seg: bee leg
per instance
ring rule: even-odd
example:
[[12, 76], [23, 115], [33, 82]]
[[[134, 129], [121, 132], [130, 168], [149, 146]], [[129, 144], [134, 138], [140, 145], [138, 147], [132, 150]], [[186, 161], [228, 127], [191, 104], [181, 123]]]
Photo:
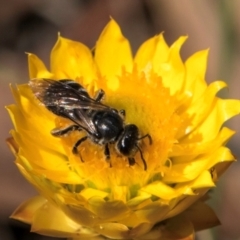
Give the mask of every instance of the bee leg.
[[51, 134], [56, 137], [61, 136], [62, 136], [76, 130], [81, 131], [82, 129], [77, 125], [70, 125], [72, 126], [67, 126], [69, 127], [58, 129], [60, 128], [56, 128], [51, 131]]
[[[109, 160], [110, 158], [110, 152], [108, 144], [105, 144], [104, 154], [106, 158], [106, 160]], [[111, 161], [109, 161], [110, 167], [112, 167]]]
[[[74, 146], [72, 150], [73, 154], [78, 154], [78, 150], [77, 149], [81, 143], [85, 141], [86, 139], [87, 141], [88, 136], [86, 136], [82, 138], [77, 141]], [[84, 161], [82, 159], [81, 155], [80, 156], [83, 163]]]
[[134, 158], [130, 157], [129, 156], [128, 161], [130, 166], [136, 165], [134, 164], [136, 163]]
[[107, 160], [110, 159], [110, 152], [108, 144], [105, 144], [104, 154]]
[[147, 137], [149, 139], [149, 143], [151, 146], [152, 142], [152, 139], [150, 135], [148, 134], [145, 135], [137, 139], [138, 140], [140, 140]]
[[[138, 150], [140, 153], [141, 158], [144, 165], [144, 169], [146, 172], [147, 168], [147, 165], [145, 159], [144, 159], [142, 151], [138, 145], [136, 143], [136, 146]], [[147, 135], [148, 135], [148, 134], [147, 133]]]
[[97, 102], [101, 102], [101, 101], [103, 98], [105, 94], [105, 93], [101, 88], [97, 93], [96, 97], [95, 98], [96, 103]]

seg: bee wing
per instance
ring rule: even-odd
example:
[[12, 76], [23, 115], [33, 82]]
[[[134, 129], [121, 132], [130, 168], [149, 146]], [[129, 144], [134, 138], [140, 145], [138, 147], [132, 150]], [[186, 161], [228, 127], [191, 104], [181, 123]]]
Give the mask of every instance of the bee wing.
[[[30, 80], [29, 85], [34, 94], [40, 101], [43, 105], [49, 109], [57, 107], [61, 107], [65, 110], [59, 115], [67, 118], [71, 120], [82, 128], [87, 132], [92, 135], [96, 135], [97, 131], [91, 117], [87, 116], [87, 111], [90, 110], [96, 111], [99, 110], [109, 109], [109, 107], [91, 98], [86, 91], [81, 85], [74, 81], [70, 80], [60, 80], [60, 81], [49, 79], [36, 79]], [[54, 113], [58, 115], [55, 111]]]
[[[34, 79], [29, 81], [29, 85], [32, 90], [34, 94], [40, 101], [42, 103], [47, 107], [56, 106], [62, 107], [69, 110], [80, 109], [85, 109], [100, 110], [109, 109], [109, 107], [91, 98], [86, 91], [81, 85], [76, 82], [70, 80], [66, 80], [60, 81], [49, 79]], [[73, 83], [78, 89], [73, 88], [70, 84], [67, 84], [67, 82]]]
[[75, 110], [75, 114], [74, 117], [70, 117], [70, 119], [82, 128], [91, 135], [96, 135], [97, 133], [96, 127], [95, 126], [92, 120], [86, 113], [86, 112], [80, 109], [81, 110]]
[[58, 83], [53, 83], [55, 82], [54, 80], [46, 79], [33, 79], [29, 81], [29, 85], [33, 93], [40, 101], [41, 102], [45, 105], [54, 105], [55, 102], [56, 104], [56, 99], [54, 98], [46, 100], [45, 97], [46, 93], [50, 88], [50, 87], [55, 85], [58, 86]]
[[81, 109], [104, 110], [109, 109], [109, 107], [105, 105], [95, 101], [94, 99], [87, 99], [81, 100], [74, 98], [62, 97], [61, 100], [58, 101], [58, 106], [60, 106], [70, 110], [75, 109]]

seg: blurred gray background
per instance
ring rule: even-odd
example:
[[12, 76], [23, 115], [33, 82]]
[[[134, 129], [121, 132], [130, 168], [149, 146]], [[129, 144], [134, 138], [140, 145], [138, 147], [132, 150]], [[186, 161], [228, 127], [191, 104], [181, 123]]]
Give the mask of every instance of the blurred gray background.
[[[167, 41], [170, 45], [181, 35], [188, 35], [189, 37], [182, 50], [182, 56], [184, 60], [191, 54], [198, 50], [210, 48], [210, 52], [208, 68], [206, 79], [209, 83], [218, 79], [223, 79], [229, 83], [229, 89], [223, 91], [222, 96], [233, 98], [240, 98], [240, 87], [239, 83], [240, 69], [240, 0], [220, 0], [216, 1], [202, 0], [133, 0], [129, 1], [117, 0], [30, 0], [0, 0], [0, 103], [1, 107], [0, 114], [0, 170], [0, 239], [7, 240], [41, 240], [53, 239], [30, 233], [29, 228], [25, 225], [9, 219], [8, 217], [21, 202], [36, 194], [35, 190], [25, 180], [20, 174], [14, 164], [14, 158], [5, 144], [5, 140], [9, 135], [9, 131], [12, 127], [11, 122], [3, 106], [14, 103], [9, 88], [9, 83], [26, 83], [28, 79], [28, 72], [26, 52], [36, 53], [48, 66], [50, 51], [56, 41], [58, 32], [64, 37], [83, 42], [89, 47], [93, 47], [99, 35], [111, 16], [119, 23], [125, 36], [129, 39], [135, 52], [139, 45], [148, 38], [163, 31]], [[212, 230], [200, 232], [197, 236], [197, 240], [240, 240], [240, 163], [234, 163], [220, 181], [218, 187], [211, 192], [213, 200], [209, 203], [213, 205], [223, 225]], [[240, 156], [239, 143], [240, 134], [236, 134], [229, 144], [229, 146], [236, 156]], [[233, 119], [227, 125], [240, 132], [239, 116]]]

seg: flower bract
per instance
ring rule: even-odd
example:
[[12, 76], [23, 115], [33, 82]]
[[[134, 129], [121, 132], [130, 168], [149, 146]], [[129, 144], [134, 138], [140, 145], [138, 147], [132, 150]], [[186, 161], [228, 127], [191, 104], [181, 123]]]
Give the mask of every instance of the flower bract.
[[[100, 88], [106, 93], [101, 103], [117, 110], [125, 110], [124, 124], [135, 124], [139, 129], [138, 149], [133, 157], [135, 162], [130, 162], [128, 158], [118, 153], [114, 142], [109, 144], [110, 159], [106, 160], [103, 145], [94, 143], [89, 138], [78, 147], [78, 154], [73, 154], [72, 149], [75, 143], [88, 134], [85, 130], [71, 132], [57, 138], [50, 133], [53, 129], [64, 128], [72, 124], [71, 120], [53, 113], [35, 96], [30, 86], [26, 84], [11, 87], [16, 103], [7, 107], [15, 129], [11, 131], [12, 137], [8, 142], [16, 157], [16, 165], [27, 180], [39, 191], [39, 195], [23, 203], [14, 213], [12, 217], [32, 225], [32, 230], [44, 235], [80, 239], [194, 239], [194, 231], [217, 225], [219, 222], [212, 210], [204, 202], [204, 196], [209, 189], [214, 187], [219, 177], [235, 158], [225, 145], [235, 132], [222, 125], [229, 119], [240, 113], [240, 100], [223, 99], [217, 96], [218, 92], [227, 86], [223, 81], [215, 81], [208, 85], [205, 80], [208, 50], [203, 50], [195, 53], [183, 62], [180, 56], [180, 50], [187, 37], [180, 37], [169, 47], [161, 33], [143, 43], [133, 58], [129, 43], [114, 20], [110, 20], [100, 36], [93, 51], [81, 43], [59, 36], [57, 41], [51, 52], [49, 70], [36, 55], [28, 53], [30, 80], [51, 79], [57, 81], [64, 79], [71, 79], [84, 87], [93, 100]], [[139, 139], [148, 133], [151, 137], [152, 144], [145, 138]], [[142, 157], [146, 163], [145, 169]]]

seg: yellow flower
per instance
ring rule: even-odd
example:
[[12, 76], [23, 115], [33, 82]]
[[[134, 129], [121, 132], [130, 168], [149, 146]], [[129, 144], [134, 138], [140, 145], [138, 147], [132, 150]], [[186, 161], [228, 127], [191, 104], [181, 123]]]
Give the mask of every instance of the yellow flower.
[[[211, 209], [203, 203], [203, 195], [214, 186], [218, 178], [234, 159], [230, 151], [225, 145], [234, 132], [223, 125], [227, 120], [240, 112], [240, 100], [222, 99], [216, 96], [217, 92], [227, 86], [223, 81], [217, 81], [207, 85], [204, 79], [206, 68], [208, 51], [200, 51], [189, 57], [185, 63], [182, 62], [179, 52], [187, 37], [181, 37], [169, 47], [161, 34], [144, 42], [133, 59], [129, 43], [114, 20], [110, 20], [100, 37], [93, 52], [81, 43], [59, 37], [50, 55], [50, 72], [36, 55], [28, 54], [30, 79], [43, 78], [58, 80], [71, 79], [81, 84], [93, 98], [99, 89], [105, 90], [105, 99], [101, 102], [117, 110], [124, 109], [126, 113], [125, 124], [133, 123], [138, 126], [141, 136], [148, 134], [152, 137], [152, 144], [145, 138], [138, 142], [140, 150], [134, 156], [136, 162], [129, 162], [128, 158], [118, 153], [113, 144], [110, 144], [110, 161], [106, 161], [103, 146], [95, 144], [89, 139], [83, 142], [78, 148], [79, 154], [72, 154], [72, 148], [76, 141], [86, 135], [86, 131], [74, 131], [63, 137], [54, 137], [50, 132], [55, 128], [65, 127], [71, 124], [70, 120], [56, 115], [47, 109], [34, 95], [28, 84], [11, 87], [16, 103], [7, 107], [15, 128], [11, 133], [14, 138], [9, 140], [9, 144], [16, 156], [16, 165], [24, 176], [38, 189], [40, 196], [31, 199], [21, 205], [15, 212], [12, 217], [32, 225], [32, 230], [44, 235], [66, 237], [74, 239], [190, 239], [194, 239], [194, 230], [199, 230], [216, 225], [218, 221]], [[145, 169], [142, 157], [147, 162]]]

